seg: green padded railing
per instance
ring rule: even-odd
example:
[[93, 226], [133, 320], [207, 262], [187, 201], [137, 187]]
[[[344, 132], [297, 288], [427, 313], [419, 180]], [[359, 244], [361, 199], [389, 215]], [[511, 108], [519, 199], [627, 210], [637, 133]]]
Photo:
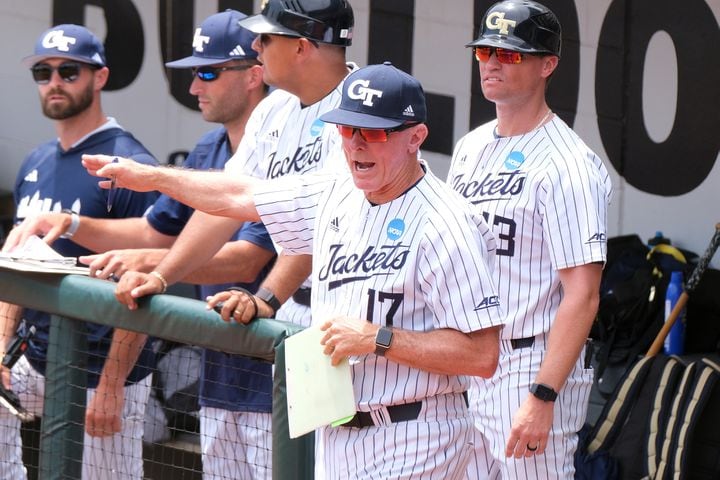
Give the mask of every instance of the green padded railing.
[[[313, 479], [314, 439], [312, 433], [291, 441], [288, 434], [283, 341], [303, 327], [291, 323], [270, 319], [258, 319], [247, 326], [223, 321], [216, 313], [205, 309], [205, 302], [169, 295], [157, 295], [142, 299], [137, 310], [131, 311], [117, 302], [114, 296], [114, 283], [78, 275], [39, 274], [0, 269], [0, 300], [48, 312], [53, 314], [46, 377], [46, 395], [40, 446], [40, 474], [43, 479], [66, 478], [79, 478], [82, 453], [76, 446], [82, 444], [85, 396], [83, 389], [86, 379], [81, 369], [84, 359], [77, 356], [84, 341], [79, 324], [81, 320], [122, 328], [169, 340], [247, 356], [275, 363], [273, 398], [273, 479]], [[65, 348], [53, 348], [61, 344]]]

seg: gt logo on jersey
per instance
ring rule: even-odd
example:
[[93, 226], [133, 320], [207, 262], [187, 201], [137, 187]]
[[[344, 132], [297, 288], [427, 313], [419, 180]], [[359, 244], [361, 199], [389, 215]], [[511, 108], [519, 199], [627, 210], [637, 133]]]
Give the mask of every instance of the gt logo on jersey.
[[500, 305], [499, 296], [491, 296], [489, 297], [485, 297], [474, 309], [474, 311], [482, 310], [493, 307], [496, 307]]
[[487, 16], [486, 21], [486, 28], [493, 30], [498, 30], [499, 33], [505, 35], [509, 33], [508, 27], [515, 27], [517, 21], [511, 20], [505, 20], [505, 12], [492, 12]]
[[59, 51], [65, 52], [69, 51], [69, 44], [76, 44], [76, 39], [72, 37], [64, 36], [64, 30], [55, 30], [50, 32], [44, 37], [42, 42], [42, 46], [46, 48], [55, 48]]
[[387, 235], [390, 240], [398, 240], [403, 234], [405, 230], [405, 225], [403, 220], [396, 218], [389, 222], [387, 229]]
[[518, 151], [513, 151], [508, 154], [505, 160], [504, 165], [508, 170], [516, 170], [520, 168], [525, 161], [525, 157], [523, 153]]
[[196, 52], [204, 52], [204, 46], [209, 43], [211, 37], [203, 35], [202, 36], [202, 32], [201, 28], [197, 28], [194, 35], [193, 40], [192, 46]]
[[373, 101], [375, 97], [382, 98], [383, 92], [379, 90], [368, 88], [369, 82], [368, 80], [359, 79], [351, 83], [347, 91], [348, 97], [354, 100], [362, 100], [362, 103], [367, 106], [373, 106]]

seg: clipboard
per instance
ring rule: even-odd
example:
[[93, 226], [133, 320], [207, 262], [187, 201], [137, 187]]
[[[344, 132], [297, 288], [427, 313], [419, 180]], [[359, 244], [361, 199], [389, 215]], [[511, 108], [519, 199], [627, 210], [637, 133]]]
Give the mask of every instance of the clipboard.
[[285, 340], [285, 357], [289, 434], [290, 438], [296, 438], [323, 426], [330, 425], [336, 426], [348, 421], [356, 414], [356, 404], [354, 395], [350, 365], [347, 359], [334, 368], [331, 364], [330, 357], [324, 354], [320, 341], [324, 333], [316, 326], [312, 326], [290, 337]]
[[72, 274], [89, 275], [89, 268], [76, 265], [77, 257], [64, 257], [58, 253], [37, 236], [33, 235], [21, 247], [9, 252], [0, 252], [0, 268], [10, 269], [19, 271], [45, 273], [64, 274]]

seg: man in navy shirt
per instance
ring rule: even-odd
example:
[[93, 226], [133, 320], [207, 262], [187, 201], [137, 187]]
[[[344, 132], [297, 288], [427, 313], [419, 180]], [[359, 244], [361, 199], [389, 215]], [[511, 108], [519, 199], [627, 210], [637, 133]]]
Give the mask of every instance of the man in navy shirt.
[[[102, 42], [83, 26], [65, 24], [53, 27], [42, 34], [36, 43], [34, 54], [23, 59], [37, 84], [43, 113], [54, 122], [58, 138], [41, 145], [31, 152], [20, 168], [14, 188], [15, 223], [46, 212], [69, 212], [67, 217], [75, 219], [81, 214], [89, 217], [110, 218], [140, 217], [158, 196], [153, 193], [138, 194], [124, 189], [116, 190], [110, 198], [84, 170], [81, 164], [81, 154], [104, 152], [109, 155], [130, 156], [142, 163], [157, 164], [152, 155], [113, 118], [105, 115], [101, 106], [101, 90], [107, 82], [109, 73]], [[151, 370], [154, 366], [153, 354], [147, 347], [147, 336], [88, 322], [86, 326], [88, 350], [88, 396], [85, 421], [86, 431], [83, 455], [83, 478], [142, 478], [142, 448], [143, 416], [150, 389]], [[0, 307], [0, 350], [4, 353], [22, 316], [25, 327], [35, 326], [36, 332], [25, 354], [11, 372], [0, 366], [4, 386], [15, 391], [25, 408], [37, 415], [42, 414], [46, 358], [50, 326], [50, 314], [3, 303]], [[26, 476], [22, 460], [20, 421], [5, 409], [0, 407], [0, 436], [5, 439], [6, 448], [0, 449], [0, 477], [18, 479]], [[61, 255], [74, 257], [86, 254], [90, 251], [72, 240], [72, 230], [51, 244]]]
[[[271, 406], [272, 377], [270, 364], [206, 349], [203, 356], [200, 396], [201, 443], [204, 479], [224, 478], [267, 479], [271, 478]], [[194, 78], [189, 92], [197, 97], [204, 120], [224, 125], [205, 134], [198, 142], [184, 163], [184, 168], [221, 170], [235, 151], [245, 131], [245, 123], [256, 105], [265, 97], [267, 89], [262, 80], [263, 70], [251, 45], [255, 35], [237, 25], [245, 15], [228, 9], [205, 19], [194, 34], [192, 55], [165, 65], [171, 68], [193, 69]], [[162, 194], [144, 218], [111, 220], [80, 217], [73, 238], [92, 250], [105, 253], [80, 258], [90, 265], [91, 274], [102, 278], [119, 277], [128, 270], [150, 272], [159, 263], [191, 217], [194, 210]], [[245, 223], [207, 265], [183, 278], [187, 282], [201, 284], [199, 294], [202, 299], [233, 286], [238, 286], [254, 292], [266, 273], [276, 252], [263, 223]], [[44, 234], [46, 240], [65, 233], [72, 225], [71, 216], [64, 214], [48, 214], [27, 223], [9, 235], [8, 242], [28, 233]], [[217, 234], [229, 238], [232, 232]]]

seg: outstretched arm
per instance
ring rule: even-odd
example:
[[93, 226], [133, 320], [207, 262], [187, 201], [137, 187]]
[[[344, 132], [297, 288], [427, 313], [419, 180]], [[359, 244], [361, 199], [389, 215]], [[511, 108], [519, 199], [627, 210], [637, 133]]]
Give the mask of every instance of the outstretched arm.
[[[262, 180], [249, 176], [231, 175], [218, 171], [214, 172], [190, 170], [171, 167], [157, 167], [141, 164], [129, 159], [103, 155], [83, 155], [82, 163], [91, 175], [115, 180], [115, 188], [124, 188], [136, 191], [159, 191], [195, 209], [214, 215], [228, 217], [243, 221], [259, 221], [253, 198], [253, 186]], [[112, 180], [103, 180], [98, 183], [103, 188], [110, 188]], [[118, 162], [113, 162], [114, 158], [118, 158]]]

